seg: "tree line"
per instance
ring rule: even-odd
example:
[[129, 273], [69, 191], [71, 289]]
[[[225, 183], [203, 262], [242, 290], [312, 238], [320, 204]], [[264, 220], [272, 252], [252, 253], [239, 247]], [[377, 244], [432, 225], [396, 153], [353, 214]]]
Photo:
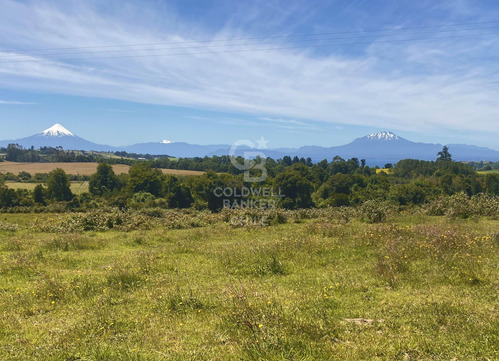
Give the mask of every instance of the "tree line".
[[132, 153], [121, 151], [112, 152], [108, 153], [102, 152], [65, 150], [61, 147], [42, 147], [35, 149], [34, 147], [26, 148], [18, 144], [10, 144], [6, 147], [0, 147], [0, 153], [5, 154], [4, 157], [0, 157], [0, 161], [25, 162], [106, 162], [110, 164], [123, 164], [130, 165], [139, 160], [146, 160], [159, 159], [170, 156], [166, 155], [156, 155]]
[[[307, 159], [285, 157], [276, 161], [271, 159], [266, 160], [267, 178], [258, 184], [246, 182], [241, 172], [231, 165], [231, 159], [227, 157], [211, 157], [204, 163], [194, 159], [193, 163], [214, 165], [205, 174], [198, 176], [183, 176], [165, 175], [157, 167], [165, 165], [168, 159], [137, 162], [130, 167], [128, 174], [115, 175], [111, 164], [100, 162], [95, 173], [89, 177], [89, 191], [76, 196], [71, 192], [70, 177], [60, 168], [49, 173], [43, 183], [37, 184], [33, 191], [9, 189], [2, 178], [0, 182], [0, 206], [4, 209], [15, 207], [41, 207], [56, 203], [64, 205], [68, 209], [86, 209], [108, 205], [121, 208], [134, 207], [148, 207], [208, 209], [215, 212], [227, 205], [241, 200], [237, 194], [219, 195], [215, 189], [239, 189], [257, 187], [266, 187], [279, 191], [280, 197], [276, 199], [276, 206], [288, 209], [316, 207], [333, 207], [357, 205], [373, 199], [389, 201], [402, 206], [423, 204], [441, 196], [463, 192], [470, 196], [482, 193], [498, 196], [498, 173], [478, 174], [470, 165], [453, 161], [447, 149], [442, 150], [435, 161], [427, 161], [408, 159], [400, 161], [389, 170], [380, 170], [366, 165], [364, 161], [353, 158], [346, 160], [340, 157], [333, 158], [330, 162], [325, 160], [314, 164]], [[251, 194], [247, 198], [262, 199], [262, 195]], [[227, 173], [220, 169], [232, 170]]]

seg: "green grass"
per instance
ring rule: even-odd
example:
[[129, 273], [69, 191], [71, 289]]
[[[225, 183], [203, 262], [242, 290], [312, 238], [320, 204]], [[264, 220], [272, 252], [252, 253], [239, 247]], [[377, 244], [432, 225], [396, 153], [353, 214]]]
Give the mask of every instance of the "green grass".
[[[43, 233], [30, 228], [33, 215], [6, 214], [1, 216], [0, 240], [0, 359], [19, 360], [73, 360], [268, 359], [391, 359], [498, 359], [498, 221], [483, 218], [472, 220], [449, 220], [442, 217], [400, 216], [382, 224], [367, 224], [356, 221], [344, 224], [321, 218], [260, 228], [256, 227], [233, 228], [224, 223], [198, 228], [173, 230], [157, 227], [150, 230], [93, 232], [75, 234]], [[36, 215], [49, 223], [57, 215]], [[19, 224], [19, 230], [8, 230], [12, 224]]]
[[497, 169], [491, 169], [493, 170], [489, 170], [477, 171], [478, 174], [498, 174], [499, 172], [499, 170]]

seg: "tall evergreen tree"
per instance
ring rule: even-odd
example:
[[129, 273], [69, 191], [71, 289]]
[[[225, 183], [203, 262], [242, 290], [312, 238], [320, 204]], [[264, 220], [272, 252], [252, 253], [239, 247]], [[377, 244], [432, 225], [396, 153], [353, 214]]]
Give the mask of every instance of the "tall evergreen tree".
[[70, 188], [70, 179], [62, 169], [58, 168], [49, 174], [47, 181], [47, 191], [49, 198], [59, 201], [68, 201], [72, 199], [73, 195]]
[[108, 192], [112, 191], [118, 187], [118, 180], [113, 170], [111, 165], [104, 163], [99, 163], [97, 168], [97, 172], [90, 177], [89, 184], [89, 192], [95, 195], [102, 195]]
[[45, 204], [44, 195], [44, 189], [42, 185], [41, 184], [37, 184], [34, 189], [33, 198], [35, 203], [44, 204]]
[[438, 157], [436, 160], [437, 161], [452, 161], [452, 159], [451, 155], [447, 146], [443, 146], [443, 150], [437, 153]]

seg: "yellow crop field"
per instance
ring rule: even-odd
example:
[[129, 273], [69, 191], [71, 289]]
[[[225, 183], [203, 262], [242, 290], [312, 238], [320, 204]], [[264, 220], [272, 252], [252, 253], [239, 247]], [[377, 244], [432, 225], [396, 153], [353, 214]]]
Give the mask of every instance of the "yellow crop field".
[[[88, 182], [84, 181], [74, 181], [73, 183], [72, 181], [70, 187], [73, 194], [77, 194], [78, 195], [84, 192], [88, 192]], [[13, 182], [6, 182], [7, 187], [14, 189], [26, 189], [32, 191], [38, 183]]]
[[392, 173], [393, 170], [388, 168], [379, 168], [381, 169], [376, 169], [376, 173], [378, 174], [382, 172], [386, 173], [387, 174]]
[[[48, 173], [57, 168], [62, 168], [67, 174], [78, 175], [90, 175], [96, 172], [97, 167], [97, 163], [91, 162], [54, 163], [35, 163], [13, 162], [0, 162], [0, 173], [5, 173], [10, 172], [16, 175], [20, 172], [23, 171], [33, 174], [38, 173]], [[184, 175], [201, 175], [206, 172], [201, 171], [181, 170], [173, 169], [162, 169], [163, 174]], [[128, 173], [130, 166], [126, 165], [119, 164], [111, 166], [116, 174]]]

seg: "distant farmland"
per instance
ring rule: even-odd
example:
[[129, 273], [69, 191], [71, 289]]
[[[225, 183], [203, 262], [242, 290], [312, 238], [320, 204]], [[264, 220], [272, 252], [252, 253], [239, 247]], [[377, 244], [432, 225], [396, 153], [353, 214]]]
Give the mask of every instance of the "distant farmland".
[[[0, 162], [0, 173], [5, 173], [10, 172], [16, 175], [20, 172], [23, 171], [33, 174], [38, 173], [48, 173], [57, 168], [63, 169], [67, 174], [78, 175], [90, 175], [96, 172], [97, 167], [97, 163], [89, 162], [59, 163], [33, 163], [11, 162]], [[162, 169], [163, 174], [184, 175], [201, 175], [206, 172], [201, 171], [181, 170], [171, 169]], [[118, 164], [112, 166], [115, 173], [117, 174], [128, 173], [130, 166]]]
[[[84, 181], [73, 181], [75, 182], [71, 182], [70, 186], [72, 193], [78, 195], [85, 192], [88, 192], [88, 182]], [[5, 183], [7, 187], [14, 189], [26, 189], [32, 191], [33, 191], [35, 187], [38, 183], [13, 182], [8, 181]]]

